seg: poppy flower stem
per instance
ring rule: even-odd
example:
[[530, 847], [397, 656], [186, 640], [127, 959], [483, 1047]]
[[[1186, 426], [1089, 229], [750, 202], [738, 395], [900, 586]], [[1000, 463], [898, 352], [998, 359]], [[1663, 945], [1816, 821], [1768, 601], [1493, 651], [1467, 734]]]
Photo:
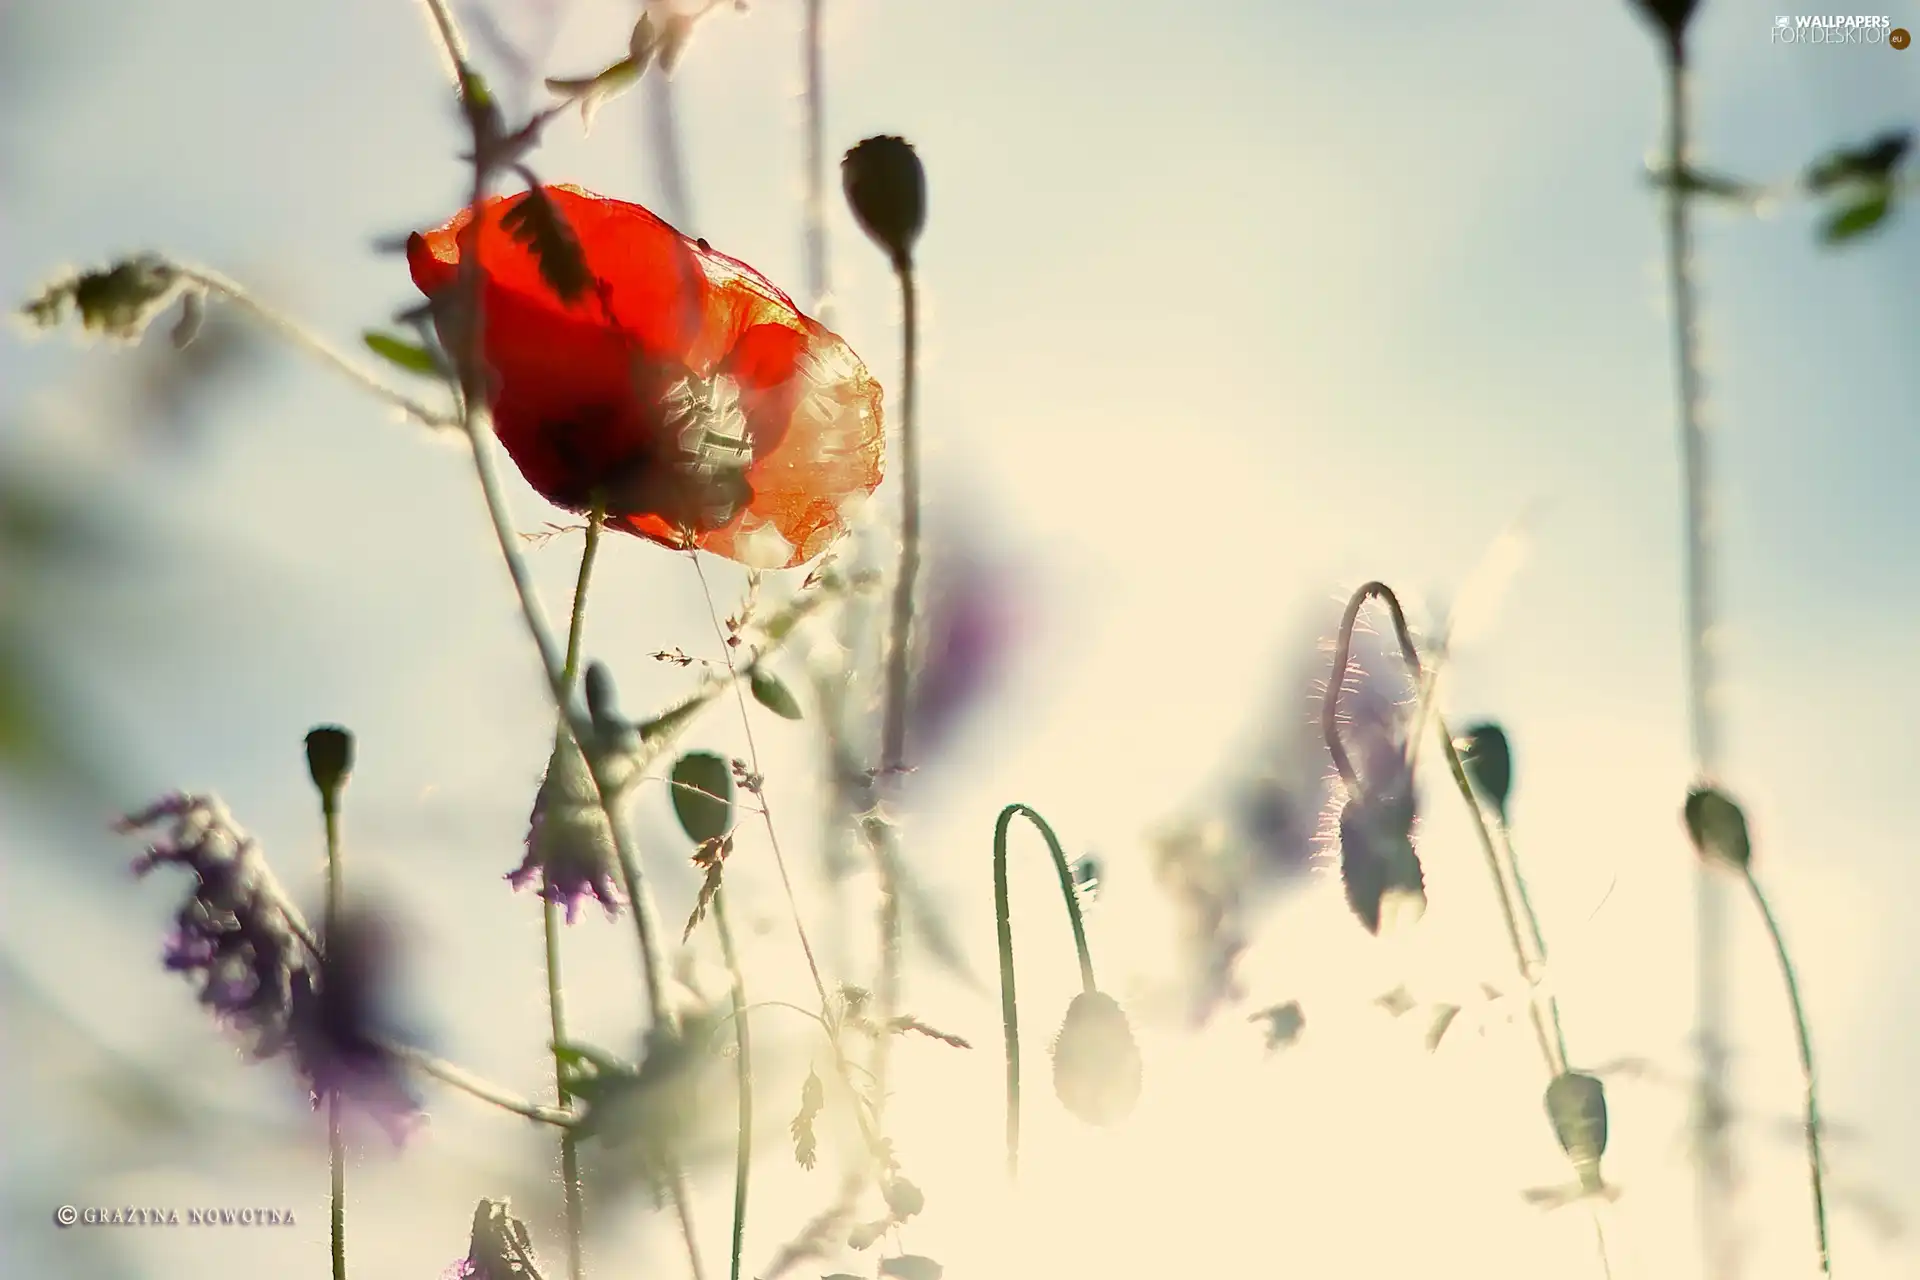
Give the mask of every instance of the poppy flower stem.
[[1008, 835], [1014, 818], [1025, 817], [1045, 839], [1057, 873], [1072, 932], [1084, 993], [1091, 993], [1097, 989], [1072, 868], [1052, 828], [1040, 814], [1022, 803], [1006, 805], [997, 819], [994, 836], [994, 888], [1006, 1069], [1007, 1114], [1005, 1140], [1009, 1177], [1017, 1176], [1020, 1127], [1020, 1065], [1018, 1020], [1007, 860]]
[[[550, 1027], [554, 1054], [556, 1096], [559, 1107], [566, 1108], [572, 1099], [565, 1082], [564, 1058], [559, 1047], [571, 1042], [566, 1030], [560, 947], [561, 906], [551, 898], [543, 898], [542, 907], [545, 964]], [[588, 591], [601, 537], [604, 514], [603, 505], [596, 503], [589, 518], [571, 606], [563, 679], [570, 697], [578, 676]], [[561, 1168], [564, 1189], [569, 1280], [580, 1280], [583, 1273], [583, 1209], [576, 1136], [570, 1128], [563, 1130], [560, 1141]], [[567, 733], [563, 723], [557, 734]]]
[[[890, 639], [884, 689], [881, 779], [889, 784], [906, 773], [907, 719], [909, 702], [915, 590], [921, 563], [921, 474], [915, 403], [918, 335], [916, 282], [912, 258], [903, 250], [892, 254], [902, 302], [903, 362], [900, 423], [902, 517], [900, 558], [891, 602]], [[881, 884], [879, 923], [881, 956], [876, 998], [881, 1025], [886, 1026], [898, 1012], [901, 960], [900, 900], [897, 867], [897, 841], [892, 823], [880, 823], [873, 841]], [[884, 1112], [891, 1036], [877, 1039], [873, 1057], [876, 1109]]]
[[[327, 1121], [330, 1185], [330, 1243], [332, 1280], [347, 1280], [344, 1227], [345, 1201], [344, 1171], [345, 1157], [342, 1124], [343, 1093], [336, 1087], [327, 1097]], [[337, 929], [341, 908], [343, 875], [339, 813], [341, 788], [338, 784], [322, 790], [322, 807], [326, 852], [326, 880], [323, 934], [324, 945], [331, 946], [338, 935]]]
[[[1510, 877], [1446, 721], [1436, 708], [1431, 715], [1455, 785], [1470, 810], [1475, 832], [1495, 885], [1509, 942], [1529, 989], [1528, 1007], [1537, 1042], [1550, 1078], [1566, 1070], [1537, 992], [1541, 974], [1522, 935]], [[1424, 666], [1397, 595], [1384, 582], [1369, 581], [1354, 591], [1343, 615], [1323, 705], [1322, 726], [1326, 743], [1342, 782], [1351, 794], [1359, 794], [1361, 784], [1340, 734], [1339, 705], [1351, 659], [1352, 639], [1362, 608], [1377, 598], [1388, 610], [1402, 659], [1417, 688], [1424, 684]], [[1551, 1022], [1558, 1022], [1557, 1007]]]
[[803, 24], [805, 147], [806, 156], [805, 241], [807, 282], [813, 314], [821, 323], [831, 327], [829, 262], [825, 220], [825, 193], [824, 84], [822, 42], [824, 0], [805, 0]]

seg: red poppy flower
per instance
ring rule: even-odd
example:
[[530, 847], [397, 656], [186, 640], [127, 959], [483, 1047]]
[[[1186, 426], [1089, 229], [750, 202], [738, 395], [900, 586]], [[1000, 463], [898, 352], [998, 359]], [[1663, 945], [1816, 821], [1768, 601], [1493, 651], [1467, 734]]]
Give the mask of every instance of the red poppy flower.
[[[879, 387], [843, 340], [800, 312], [791, 299], [750, 267], [682, 234], [644, 208], [568, 186], [544, 186], [544, 210], [532, 192], [491, 199], [479, 209], [485, 357], [494, 377], [490, 394], [497, 435], [533, 489], [560, 507], [587, 512], [598, 494], [607, 505], [608, 525], [675, 548], [697, 547], [761, 569], [794, 567], [813, 559], [844, 528], [853, 505], [881, 482], [884, 438]], [[408, 256], [413, 281], [431, 300], [451, 293], [472, 234], [466, 210], [441, 227], [409, 237]]]

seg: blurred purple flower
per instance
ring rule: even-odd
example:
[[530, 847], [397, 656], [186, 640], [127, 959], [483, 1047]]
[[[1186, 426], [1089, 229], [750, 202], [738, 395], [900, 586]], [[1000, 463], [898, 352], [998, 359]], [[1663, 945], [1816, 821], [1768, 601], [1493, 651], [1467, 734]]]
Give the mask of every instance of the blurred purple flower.
[[1015, 584], [1008, 567], [966, 547], [930, 559], [921, 633], [924, 637], [923, 664], [912, 689], [909, 711], [909, 735], [917, 758], [923, 761], [949, 743], [966, 718], [1003, 677], [1026, 627]]
[[540, 878], [540, 897], [564, 908], [567, 923], [574, 923], [583, 902], [590, 896], [601, 901], [610, 919], [616, 916], [621, 902], [613, 881], [614, 840], [586, 759], [570, 735], [560, 735], [533, 805], [524, 861], [506, 877], [517, 890]]
[[185, 868], [194, 878], [193, 890], [178, 912], [163, 949], [163, 966], [199, 980], [200, 998], [220, 1024], [240, 1034], [249, 1057], [258, 1062], [285, 1053], [310, 1088], [315, 1108], [335, 1092], [371, 1113], [398, 1144], [419, 1119], [419, 1105], [406, 1088], [399, 1060], [376, 1032], [377, 999], [390, 949], [370, 917], [343, 913], [330, 947], [313, 934], [274, 876], [254, 840], [239, 828], [218, 799], [175, 793], [120, 821], [118, 830], [154, 837], [132, 868], [141, 877], [164, 864]]

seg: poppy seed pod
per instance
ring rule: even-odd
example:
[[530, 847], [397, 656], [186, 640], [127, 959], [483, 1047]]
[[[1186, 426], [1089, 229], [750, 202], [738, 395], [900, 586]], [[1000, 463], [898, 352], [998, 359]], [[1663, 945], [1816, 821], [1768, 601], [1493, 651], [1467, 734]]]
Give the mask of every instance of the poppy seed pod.
[[339, 726], [326, 725], [314, 728], [306, 735], [305, 746], [310, 778], [323, 797], [336, 797], [343, 788], [351, 772], [354, 756], [354, 740], [351, 732]]
[[1123, 1010], [1113, 998], [1094, 989], [1074, 997], [1053, 1047], [1053, 1078], [1056, 1095], [1072, 1114], [1091, 1125], [1109, 1126], [1125, 1118], [1136, 1105], [1142, 1086], [1143, 1069], [1140, 1053]]
[[1545, 1092], [1545, 1105], [1557, 1139], [1574, 1165], [1583, 1193], [1604, 1193], [1605, 1185], [1600, 1175], [1600, 1163], [1608, 1142], [1608, 1120], [1603, 1082], [1595, 1076], [1577, 1072], [1566, 1072], [1554, 1077]]
[[1684, 817], [1690, 837], [1700, 857], [1722, 864], [1744, 875], [1750, 868], [1750, 839], [1743, 811], [1731, 798], [1715, 788], [1697, 788], [1689, 793], [1684, 808]]
[[906, 266], [924, 226], [926, 215], [926, 186], [924, 170], [913, 147], [898, 136], [878, 136], [865, 139], [847, 152], [842, 162], [843, 191], [856, 218], [871, 238], [888, 252], [897, 268]]
[[1354, 797], [1342, 809], [1339, 825], [1341, 877], [1349, 906], [1366, 929], [1377, 936], [1418, 922], [1426, 907], [1423, 870], [1413, 846], [1412, 831], [1415, 812], [1411, 797], [1389, 795], [1378, 798]]
[[1513, 779], [1512, 759], [1509, 740], [1498, 724], [1482, 723], [1472, 727], [1465, 733], [1460, 761], [1471, 783], [1504, 821]]

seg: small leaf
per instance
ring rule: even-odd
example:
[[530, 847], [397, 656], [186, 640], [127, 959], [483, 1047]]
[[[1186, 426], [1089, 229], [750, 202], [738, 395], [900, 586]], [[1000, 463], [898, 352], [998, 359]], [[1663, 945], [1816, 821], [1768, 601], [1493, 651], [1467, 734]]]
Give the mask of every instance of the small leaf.
[[894, 1277], [898, 1280], [940, 1280], [944, 1270], [942, 1265], [930, 1258], [918, 1255], [900, 1255], [882, 1260], [880, 1268], [881, 1275]]
[[180, 314], [170, 332], [170, 341], [176, 350], [183, 350], [197, 337], [203, 325], [205, 313], [204, 291], [191, 288], [183, 294]]
[[682, 756], [672, 769], [671, 780], [673, 807], [683, 829], [698, 845], [725, 837], [732, 830], [735, 788], [732, 766], [728, 759], [712, 752], [696, 751]]
[[1248, 1022], [1257, 1024], [1264, 1023], [1266, 1030], [1266, 1045], [1270, 1053], [1291, 1045], [1300, 1037], [1305, 1025], [1304, 1013], [1300, 1003], [1296, 1000], [1268, 1008], [1249, 1016]]
[[534, 258], [542, 279], [563, 304], [572, 304], [591, 289], [594, 282], [585, 260], [583, 248], [569, 223], [538, 185], [530, 185], [530, 189], [501, 214], [500, 225], [516, 241], [526, 247]]
[[1810, 192], [1819, 195], [1849, 182], [1887, 183], [1910, 147], [1913, 138], [1910, 130], [1889, 130], [1862, 146], [1837, 148], [1810, 165], [1803, 182]]
[[794, 1142], [795, 1158], [803, 1169], [812, 1170], [817, 1162], [817, 1139], [814, 1129], [814, 1123], [824, 1106], [824, 1089], [817, 1074], [811, 1068], [803, 1086], [800, 1108], [790, 1125], [790, 1133]]
[[897, 1222], [904, 1222], [920, 1213], [925, 1207], [924, 1193], [912, 1182], [903, 1176], [896, 1176], [884, 1186], [883, 1194], [890, 1211]]
[[1822, 228], [1822, 240], [1829, 245], [1838, 245], [1852, 240], [1876, 227], [1885, 219], [1891, 208], [1892, 197], [1890, 188], [1883, 188], [1842, 207], [1830, 216]]
[[1700, 856], [1745, 874], [1749, 869], [1751, 853], [1749, 833], [1743, 810], [1730, 798], [1716, 788], [1697, 788], [1689, 793], [1683, 811], [1688, 832]]
[[1715, 198], [1732, 203], [1750, 205], [1759, 199], [1763, 190], [1755, 185], [1726, 175], [1698, 169], [1682, 168], [1677, 177], [1671, 169], [1656, 169], [1649, 174], [1649, 181], [1657, 187], [1666, 188], [1676, 187], [1691, 194]]
[[848, 1246], [857, 1251], [863, 1251], [869, 1248], [879, 1240], [893, 1224], [889, 1219], [880, 1219], [872, 1222], [857, 1224], [850, 1229], [848, 1237]]
[[898, 1016], [891, 1020], [890, 1029], [895, 1034], [913, 1033], [939, 1041], [955, 1048], [972, 1049], [970, 1042], [959, 1036], [941, 1031], [911, 1016]]
[[590, 132], [593, 119], [604, 103], [621, 94], [642, 79], [647, 61], [630, 57], [617, 61], [591, 77], [575, 78], [549, 78], [544, 82], [548, 90], [579, 105], [584, 132]]
[[433, 355], [420, 345], [376, 331], [369, 330], [362, 334], [362, 341], [371, 352], [397, 367], [411, 373], [427, 376], [438, 376], [439, 369]]
[[702, 920], [721, 886], [725, 853], [730, 852], [730, 841], [721, 838], [703, 843], [693, 861], [704, 870], [704, 878], [683, 933], [683, 945]]
[[1431, 1053], [1437, 1051], [1447, 1032], [1461, 1011], [1460, 1006], [1449, 1004], [1437, 1005], [1425, 1039], [1425, 1048]]
[[779, 678], [757, 667], [751, 675], [750, 686], [754, 698], [770, 711], [783, 718], [796, 721], [803, 718], [801, 708], [791, 692]]

